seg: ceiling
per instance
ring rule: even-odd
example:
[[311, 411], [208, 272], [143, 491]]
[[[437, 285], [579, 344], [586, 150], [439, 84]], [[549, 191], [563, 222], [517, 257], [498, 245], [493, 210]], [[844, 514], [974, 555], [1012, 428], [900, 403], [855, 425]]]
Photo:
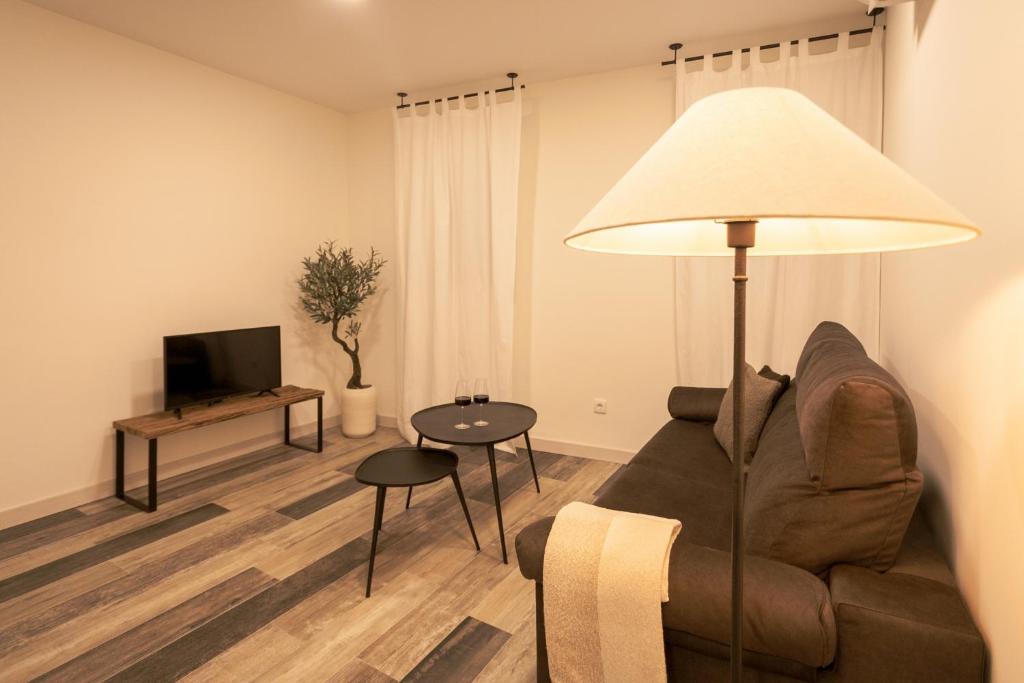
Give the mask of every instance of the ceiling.
[[216, 68], [346, 112], [391, 105], [396, 91], [405, 90], [415, 99], [452, 84], [503, 83], [506, 71], [517, 71], [526, 80], [538, 81], [652, 63], [668, 56], [666, 45], [677, 40], [687, 43], [819, 21], [835, 17], [863, 15], [864, 6], [854, 0], [91, 0], [28, 0], [34, 4]]

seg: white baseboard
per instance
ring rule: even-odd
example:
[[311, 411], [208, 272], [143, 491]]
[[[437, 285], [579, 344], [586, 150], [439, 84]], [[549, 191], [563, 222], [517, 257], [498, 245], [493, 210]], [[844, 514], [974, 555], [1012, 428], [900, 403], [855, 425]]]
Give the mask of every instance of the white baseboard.
[[[111, 477], [86, 487], [35, 501], [5, 510], [0, 511], [0, 529], [12, 526], [57, 512], [113, 496], [115, 479]], [[163, 480], [256, 450], [282, 443], [281, 431], [276, 431], [200, 453], [183, 457], [159, 466], [158, 480]], [[125, 488], [130, 489], [146, 483], [147, 472], [144, 468], [138, 471], [125, 473]], [[315, 434], [316, 425], [315, 421], [304, 424], [292, 426], [292, 438]], [[323, 419], [325, 431], [340, 424], [340, 415]]]
[[531, 435], [531, 445], [535, 450], [623, 464], [629, 462], [634, 456], [635, 452], [620, 449], [616, 449], [593, 445], [562, 441]]
[[398, 425], [396, 416], [377, 415], [377, 423], [379, 427], [383, 427], [388, 428], [397, 429]]

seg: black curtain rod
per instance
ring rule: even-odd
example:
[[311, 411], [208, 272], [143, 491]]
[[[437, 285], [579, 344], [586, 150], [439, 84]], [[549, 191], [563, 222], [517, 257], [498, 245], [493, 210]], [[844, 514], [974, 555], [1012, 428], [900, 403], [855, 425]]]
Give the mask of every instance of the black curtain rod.
[[[432, 100], [426, 100], [418, 102], [401, 104], [396, 106], [396, 109], [402, 109], [417, 106], [426, 105], [432, 103], [439, 103], [445, 100], [450, 101], [458, 100], [461, 96], [450, 96], [446, 98], [439, 98]], [[494, 90], [495, 94], [514, 91], [516, 89], [512, 86], [508, 86]], [[465, 94], [461, 97], [467, 98], [477, 96], [481, 93], [474, 92]], [[520, 85], [519, 89], [525, 89], [527, 85]], [[491, 91], [484, 91], [483, 95], [490, 94]]]
[[[837, 39], [840, 34], [835, 33], [831, 34], [815, 36], [808, 39], [809, 42], [815, 42], [833, 39]], [[849, 31], [851, 36], [871, 33], [875, 27], [873, 27]], [[773, 43], [759, 46], [758, 50], [764, 50], [782, 47], [780, 43]], [[689, 62], [700, 61], [704, 59], [704, 55], [697, 55], [684, 58], [684, 62]], [[711, 57], [716, 58], [727, 56], [733, 54], [734, 50], [720, 52], [714, 53]], [[660, 62], [662, 66], [675, 65], [678, 59], [674, 58], [673, 59]], [[800, 40], [791, 40], [788, 44], [792, 46], [799, 44]], [[740, 53], [749, 53], [752, 48], [743, 48]]]
[[[433, 103], [440, 103], [445, 100], [450, 101], [458, 100], [460, 96], [451, 96], [444, 98], [440, 98], [412, 103], [405, 103], [403, 99], [409, 95], [403, 91], [395, 94], [401, 99], [401, 103], [395, 107], [400, 110], [406, 108], [425, 105]], [[519, 75], [513, 71], [505, 75], [511, 80], [511, 85], [493, 90], [495, 94], [514, 91], [516, 87], [515, 80]], [[461, 96], [465, 98], [476, 97], [481, 93], [473, 92]], [[519, 85], [519, 89], [525, 89], [526, 85]], [[487, 90], [482, 93], [486, 95], [492, 92]]]

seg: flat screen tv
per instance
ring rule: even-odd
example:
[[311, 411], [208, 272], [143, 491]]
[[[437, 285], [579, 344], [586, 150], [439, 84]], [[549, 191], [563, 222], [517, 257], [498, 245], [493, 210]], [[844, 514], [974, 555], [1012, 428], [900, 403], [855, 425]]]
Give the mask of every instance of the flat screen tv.
[[165, 410], [179, 409], [189, 405], [213, 402], [232, 395], [267, 391], [281, 386], [280, 326], [168, 336], [164, 336], [164, 366]]

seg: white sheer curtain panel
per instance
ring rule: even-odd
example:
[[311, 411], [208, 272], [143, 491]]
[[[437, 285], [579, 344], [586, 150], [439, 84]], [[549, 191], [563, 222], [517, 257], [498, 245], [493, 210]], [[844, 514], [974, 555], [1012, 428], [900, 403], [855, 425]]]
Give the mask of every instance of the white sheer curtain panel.
[[[779, 372], [793, 372], [804, 341], [819, 321], [832, 319], [845, 325], [861, 340], [869, 354], [877, 357], [880, 256], [872, 255], [773, 257], [751, 258], [748, 269], [750, 280], [747, 290], [747, 357], [752, 365], [767, 363]], [[834, 50], [811, 55], [809, 40], [766, 52], [754, 47], [746, 56], [736, 49], [730, 57], [716, 59], [706, 54], [699, 67], [679, 60], [676, 69], [676, 116], [703, 96], [729, 89], [754, 86], [780, 86], [800, 91], [874, 146], [881, 148], [883, 79], [883, 34], [880, 26], [872, 31], [866, 46], [851, 46], [849, 33], [840, 34]], [[727, 386], [732, 371], [732, 259], [676, 258], [675, 263], [676, 339], [679, 383], [700, 386]]]
[[457, 379], [488, 378], [492, 400], [509, 400], [511, 387], [517, 204], [521, 127], [521, 99], [517, 88], [508, 101], [498, 102], [492, 94], [394, 112], [396, 188], [398, 339], [397, 378], [399, 430], [407, 440], [416, 441], [410, 418], [417, 410], [453, 400]]

